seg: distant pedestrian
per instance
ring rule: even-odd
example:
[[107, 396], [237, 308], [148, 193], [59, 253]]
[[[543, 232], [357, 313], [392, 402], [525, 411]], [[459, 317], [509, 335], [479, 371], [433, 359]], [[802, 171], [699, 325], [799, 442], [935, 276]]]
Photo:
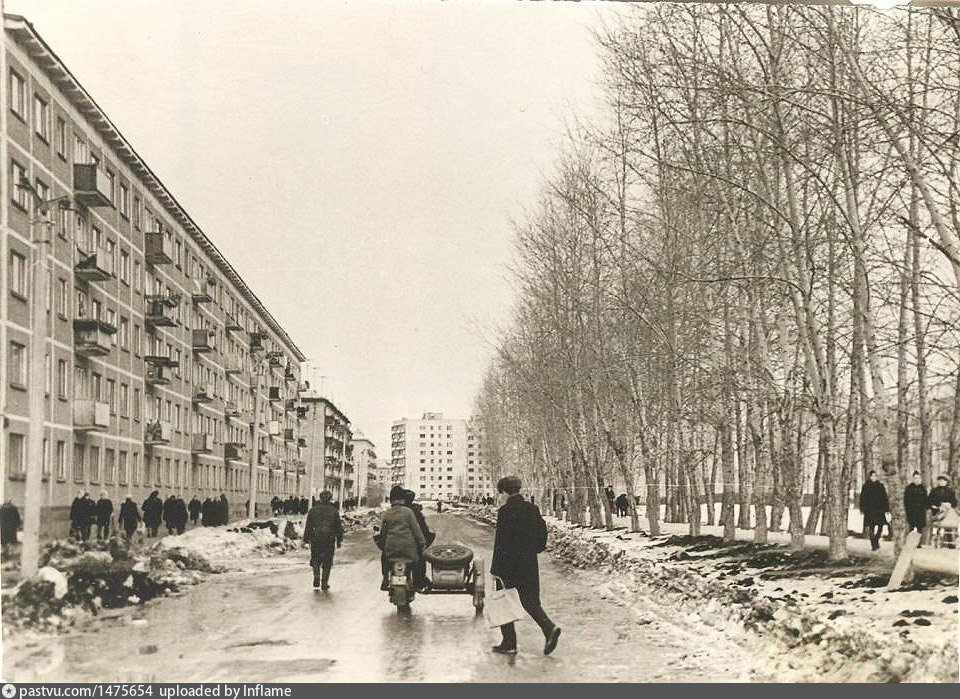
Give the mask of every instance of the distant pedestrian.
[[859, 499], [859, 508], [863, 515], [863, 522], [870, 538], [872, 550], [878, 550], [880, 537], [883, 529], [888, 523], [886, 515], [889, 511], [889, 500], [884, 485], [878, 480], [877, 473], [871, 469], [868, 475], [868, 480], [863, 484]]
[[946, 509], [945, 504], [951, 508], [955, 509], [959, 506], [956, 492], [950, 484], [949, 478], [946, 475], [942, 474], [937, 477], [937, 485], [931, 490], [928, 500], [929, 507], [933, 510], [935, 516], [939, 515], [942, 511]]
[[70, 535], [75, 537], [78, 541], [82, 540], [81, 526], [84, 516], [84, 505], [83, 498], [85, 492], [81, 490], [73, 500], [71, 504], [69, 516], [70, 518]]
[[215, 505], [211, 499], [207, 497], [202, 504], [201, 509], [201, 522], [202, 526], [207, 527], [214, 526], [215, 522], [214, 521], [215, 517], [214, 513], [215, 509]]
[[328, 590], [335, 549], [341, 547], [343, 536], [343, 526], [337, 509], [331, 502], [333, 494], [329, 491], [323, 491], [320, 495], [318, 503], [312, 507], [308, 513], [304, 529], [303, 540], [311, 546], [310, 564], [313, 570], [313, 587]]
[[17, 544], [17, 533], [21, 524], [21, 519], [19, 511], [10, 498], [7, 498], [4, 503], [0, 506], [0, 544], [5, 552], [11, 544]]
[[147, 530], [147, 537], [157, 537], [163, 514], [163, 503], [160, 499], [158, 491], [154, 490], [142, 504], [142, 517]]
[[118, 521], [125, 534], [127, 539], [130, 540], [135, 532], [141, 519], [137, 506], [130, 494], [127, 494], [123, 503], [121, 503], [118, 517]]
[[201, 501], [200, 501], [195, 494], [189, 503], [188, 508], [190, 521], [192, 525], [196, 526], [198, 523], [202, 507]]
[[914, 529], [922, 534], [926, 525], [926, 515], [928, 504], [928, 493], [922, 482], [922, 476], [917, 470], [912, 473], [912, 482], [905, 487], [903, 499], [907, 524], [907, 533]]
[[177, 516], [176, 509], [176, 497], [172, 494], [163, 502], [163, 519], [168, 535], [173, 535], [177, 530], [176, 521]]
[[280, 500], [278, 496], [274, 495], [270, 501], [272, 514], [275, 516], [279, 515], [281, 511], [281, 505]]
[[229, 503], [227, 497], [222, 493], [219, 500], [219, 512], [218, 523], [221, 525], [227, 525], [229, 521]]
[[[536, 506], [525, 501], [520, 494], [521, 482], [517, 476], [507, 476], [498, 482], [497, 489], [505, 498], [504, 504], [498, 509], [494, 546], [490, 572], [499, 578], [497, 585], [517, 589], [522, 606], [540, 627], [545, 637], [544, 655], [549, 655], [556, 647], [561, 629], [551, 621], [541, 606], [538, 562], [537, 555], [545, 549], [547, 538], [546, 524]], [[501, 626], [502, 642], [491, 649], [495, 652], [512, 655], [517, 653], [517, 639], [514, 623]]]
[[83, 515], [81, 529], [81, 533], [82, 541], [88, 541], [90, 537], [93, 524], [96, 519], [96, 503], [85, 490], [82, 502], [82, 507]]
[[617, 498], [615, 504], [616, 504], [617, 514], [619, 517], [623, 517], [627, 516], [629, 509], [629, 502], [626, 494], [622, 493]]
[[309, 501], [306, 497], [302, 497], [299, 501], [299, 513], [303, 515], [307, 515], [310, 509], [310, 505]]
[[110, 528], [114, 507], [112, 502], [109, 498], [106, 490], [101, 490], [100, 497], [95, 506], [95, 512], [97, 528], [97, 540], [103, 540], [108, 539], [110, 535]]
[[604, 494], [608, 504], [611, 514], [615, 513], [615, 491], [609, 483], [604, 490]]

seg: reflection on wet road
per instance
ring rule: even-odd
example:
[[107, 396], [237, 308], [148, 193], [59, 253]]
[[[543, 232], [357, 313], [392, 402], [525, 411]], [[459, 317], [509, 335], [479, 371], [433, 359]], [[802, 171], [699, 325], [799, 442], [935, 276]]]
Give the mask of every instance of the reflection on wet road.
[[[400, 615], [379, 589], [379, 554], [368, 531], [349, 535], [337, 555], [329, 592], [314, 592], [306, 551], [250, 562], [247, 572], [219, 575], [177, 597], [159, 600], [131, 613], [147, 622], [134, 624], [123, 618], [93, 622], [86, 631], [52, 640], [6, 644], [3, 676], [16, 681], [210, 681], [233, 682], [308, 681], [410, 681], [443, 682], [723, 680], [725, 668], [751, 666], [738, 642], [710, 629], [681, 626], [652, 601], [638, 622], [637, 612], [597, 595], [598, 577], [573, 571], [544, 555], [540, 557], [544, 608], [565, 629], [558, 650], [550, 658], [542, 655], [543, 637], [532, 620], [518, 623], [520, 653], [513, 658], [492, 654], [489, 647], [499, 641], [499, 631], [487, 628], [482, 616], [475, 615], [469, 595], [416, 596], [411, 615]], [[492, 530], [451, 515], [427, 516], [440, 542], [461, 542], [489, 563]]]

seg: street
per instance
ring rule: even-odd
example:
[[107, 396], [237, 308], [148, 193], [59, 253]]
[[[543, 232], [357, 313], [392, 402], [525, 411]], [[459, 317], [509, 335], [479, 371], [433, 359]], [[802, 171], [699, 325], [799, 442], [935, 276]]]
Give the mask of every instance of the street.
[[[166, 598], [129, 613], [147, 622], [131, 622], [127, 615], [93, 622], [88, 632], [41, 640], [9, 639], [4, 648], [4, 676], [12, 681], [208, 681], [212, 682], [329, 681], [493, 682], [660, 681], [727, 681], [747, 678], [760, 659], [741, 638], [729, 638], [697, 621], [671, 617], [672, 610], [654, 600], [629, 610], [601, 592], [604, 582], [600, 577], [571, 569], [542, 554], [540, 558], [544, 608], [564, 630], [558, 648], [550, 658], [542, 655], [543, 637], [530, 619], [518, 624], [519, 654], [513, 658], [492, 654], [489, 647], [499, 641], [499, 631], [487, 628], [482, 616], [475, 616], [469, 595], [416, 596], [411, 616], [399, 615], [379, 586], [379, 554], [367, 529], [347, 536], [336, 558], [329, 592], [313, 591], [306, 549], [287, 556], [243, 561], [244, 571], [219, 575], [177, 597]], [[450, 514], [427, 516], [439, 542], [462, 542], [489, 563], [493, 530]]]

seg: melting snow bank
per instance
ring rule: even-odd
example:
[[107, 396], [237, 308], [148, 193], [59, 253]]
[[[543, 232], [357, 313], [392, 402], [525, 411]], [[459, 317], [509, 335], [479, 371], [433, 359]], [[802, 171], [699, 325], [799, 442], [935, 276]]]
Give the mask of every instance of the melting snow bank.
[[[267, 520], [243, 520], [227, 527], [197, 527], [181, 535], [166, 536], [146, 548], [138, 541], [131, 546], [121, 538], [80, 543], [58, 540], [45, 545], [41, 555], [41, 568], [36, 576], [19, 584], [2, 599], [3, 634], [13, 629], [31, 628], [41, 631], [54, 631], [77, 625], [108, 610], [138, 605], [162, 595], [179, 592], [183, 587], [197, 584], [209, 575], [240, 567], [245, 559], [281, 554], [300, 548], [305, 517], [279, 517]], [[342, 514], [345, 532], [368, 527], [379, 515], [375, 509]]]
[[[893, 562], [855, 557], [843, 562], [828, 561], [824, 550], [807, 550], [794, 553], [779, 545], [759, 545], [749, 542], [725, 542], [717, 537], [670, 536], [653, 538], [623, 530], [594, 530], [547, 518], [550, 533], [548, 549], [554, 556], [576, 567], [607, 573], [618, 598], [627, 605], [640, 596], [659, 601], [673, 611], [733, 634], [750, 632], [768, 641], [769, 657], [762, 659], [762, 671], [781, 681], [877, 681], [956, 682], [958, 678], [957, 579], [923, 574], [913, 584], [891, 591], [885, 589]], [[473, 508], [468, 516], [483, 523], [495, 524], [496, 514], [494, 508]]]

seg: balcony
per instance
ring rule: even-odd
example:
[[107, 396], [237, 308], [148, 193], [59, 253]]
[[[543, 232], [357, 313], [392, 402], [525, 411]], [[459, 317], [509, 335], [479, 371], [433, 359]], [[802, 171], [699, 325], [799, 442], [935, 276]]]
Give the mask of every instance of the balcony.
[[97, 319], [78, 318], [73, 321], [75, 352], [85, 357], [98, 356], [104, 356], [110, 353], [112, 348], [111, 336], [117, 332], [115, 327]]
[[73, 164], [73, 185], [75, 201], [88, 208], [112, 206], [110, 181], [105, 171], [101, 169], [95, 164]]
[[225, 330], [229, 332], [239, 332], [243, 331], [243, 327], [240, 323], [238, 319], [233, 316], [229, 314], [226, 314], [225, 319]]
[[287, 360], [283, 353], [280, 351], [275, 350], [268, 353], [269, 366], [278, 368], [287, 366]]
[[250, 332], [250, 349], [253, 351], [258, 351], [263, 349], [263, 343], [266, 338], [266, 334], [261, 332]]
[[161, 365], [149, 365], [146, 372], [145, 381], [147, 385], [158, 386], [164, 386], [169, 384], [171, 380], [170, 376], [167, 372], [165, 367]]
[[280, 432], [280, 422], [275, 420], [271, 420], [266, 423], [267, 431], [268, 435], [273, 436], [279, 436]]
[[203, 433], [205, 434], [192, 434], [192, 454], [210, 454], [213, 450], [213, 439], [211, 435]]
[[214, 384], [209, 384], [207, 385], [201, 386], [195, 389], [193, 400], [196, 403], [211, 403], [214, 399]]
[[173, 310], [176, 306], [176, 301], [171, 297], [152, 295], [148, 295], [145, 299], [146, 303], [145, 322], [149, 325], [155, 327], [172, 327], [177, 325]]
[[307, 444], [306, 439], [302, 437], [301, 437], [297, 439], [297, 444], [298, 448], [306, 448]]
[[152, 366], [171, 368], [179, 368], [179, 362], [165, 355], [159, 355], [151, 354], [144, 356], [144, 361]]
[[304, 419], [308, 416], [309, 408], [308, 406], [297, 406], [296, 410], [298, 419]]
[[235, 442], [227, 442], [224, 447], [224, 453], [226, 460], [236, 462], [246, 462], [247, 458], [247, 452], [245, 443]]
[[173, 260], [173, 244], [171, 238], [166, 235], [163, 231], [154, 231], [145, 233], [145, 258], [146, 262], [152, 265], [171, 264]]
[[284, 379], [288, 384], [292, 384], [293, 386], [297, 386], [298, 380], [296, 376], [294, 375], [293, 370], [288, 367], [284, 373]]
[[294, 442], [296, 438], [294, 433], [294, 429], [290, 428], [284, 428], [283, 435], [285, 441], [290, 443]]
[[197, 304], [204, 303], [208, 303], [213, 301], [213, 284], [209, 278], [192, 279], [192, 301]]
[[108, 403], [89, 399], [75, 399], [73, 403], [73, 423], [75, 431], [86, 432], [97, 432], [110, 430], [110, 411]]
[[196, 329], [192, 331], [192, 343], [193, 351], [197, 353], [209, 353], [214, 351], [215, 346], [213, 330], [207, 329]]
[[74, 269], [75, 276], [79, 279], [86, 281], [107, 281], [111, 279], [114, 273], [114, 258], [104, 249], [95, 249], [91, 251], [78, 250], [80, 259]]
[[296, 400], [294, 399], [286, 399], [284, 402], [284, 412], [290, 414], [294, 413], [297, 407]]
[[278, 402], [283, 399], [283, 395], [279, 386], [270, 386], [268, 389], [268, 397], [269, 401], [274, 402]]
[[169, 444], [172, 440], [173, 436], [173, 427], [172, 423], [163, 421], [154, 421], [147, 424], [144, 431], [144, 444], [148, 446]]

